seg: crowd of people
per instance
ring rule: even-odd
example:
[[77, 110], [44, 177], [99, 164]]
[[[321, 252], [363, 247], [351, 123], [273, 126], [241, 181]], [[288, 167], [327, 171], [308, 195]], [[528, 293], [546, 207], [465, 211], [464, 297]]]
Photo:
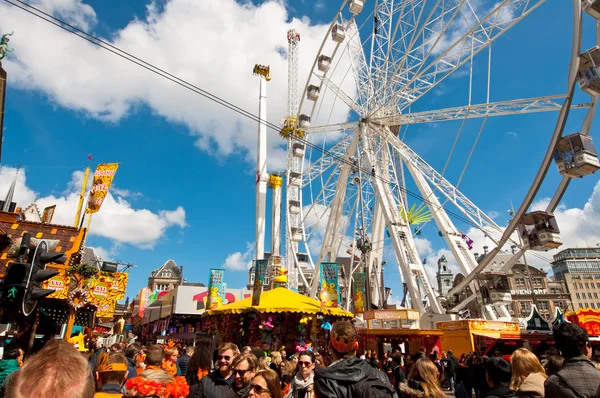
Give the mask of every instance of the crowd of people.
[[561, 397], [572, 398], [600, 398], [600, 371], [597, 364], [590, 360], [591, 348], [587, 332], [575, 324], [563, 323], [553, 330], [556, 352], [548, 351], [542, 361], [525, 348], [519, 348], [509, 356], [480, 356], [474, 353], [457, 357], [450, 351], [427, 353], [423, 347], [418, 353], [404, 355], [398, 351], [384, 353], [380, 359], [370, 350], [358, 356], [358, 334], [352, 322], [338, 321], [331, 328], [327, 356], [308, 350], [289, 356], [283, 351], [271, 352], [268, 358], [262, 350], [244, 346], [241, 350], [233, 343], [223, 343], [212, 354], [208, 348], [167, 345], [116, 344], [107, 349], [99, 348], [89, 357], [62, 340], [52, 340], [40, 351], [23, 362], [23, 351], [16, 344], [5, 347], [3, 359], [0, 363], [0, 397], [17, 398], [93, 398], [136, 397], [249, 398], [262, 397], [285, 398], [345, 398], [349, 397], [446, 398], [446, 390], [454, 390], [457, 398]]

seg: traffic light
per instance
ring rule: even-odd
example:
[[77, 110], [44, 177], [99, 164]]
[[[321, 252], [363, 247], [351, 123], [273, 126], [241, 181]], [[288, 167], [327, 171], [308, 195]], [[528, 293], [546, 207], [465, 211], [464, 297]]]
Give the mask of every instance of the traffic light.
[[38, 244], [29, 264], [29, 273], [27, 278], [22, 307], [24, 315], [28, 316], [33, 312], [38, 301], [51, 294], [55, 291], [50, 289], [45, 289], [41, 287], [43, 282], [59, 274], [58, 270], [46, 269], [46, 264], [51, 263], [63, 264], [66, 260], [66, 256], [61, 253], [48, 251], [48, 245], [45, 240], [41, 240]]
[[23, 298], [29, 270], [29, 263], [13, 262], [9, 264], [3, 281], [1, 294], [2, 306], [5, 309], [15, 309], [19, 307]]

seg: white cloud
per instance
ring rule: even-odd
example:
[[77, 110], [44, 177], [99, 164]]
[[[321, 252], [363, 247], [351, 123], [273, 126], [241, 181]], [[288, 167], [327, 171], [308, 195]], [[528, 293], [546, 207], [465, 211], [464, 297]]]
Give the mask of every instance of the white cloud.
[[236, 252], [229, 254], [222, 265], [222, 267], [228, 270], [235, 271], [247, 271], [252, 265], [252, 261], [254, 258], [254, 243], [247, 243], [247, 247], [244, 253], [240, 252]]
[[[252, 113], [257, 115], [259, 79], [251, 74], [255, 63], [269, 64], [274, 78], [267, 84], [268, 120], [278, 125], [287, 112], [287, 60], [284, 55], [288, 46], [286, 32], [293, 27], [302, 35], [299, 50], [299, 82], [301, 92], [328, 25], [311, 25], [307, 18], [290, 20], [284, 2], [270, 0], [256, 6], [248, 2], [239, 3], [233, 0], [210, 1], [170, 0], [163, 8], [151, 2], [144, 19], [133, 19], [121, 30], [114, 32], [104, 40]], [[14, 87], [42, 92], [59, 105], [99, 120], [118, 122], [143, 105], [148, 105], [154, 113], [172, 122], [187, 126], [198, 147], [216, 156], [241, 154], [249, 161], [254, 161], [257, 136], [256, 123], [104, 50], [16, 8], [2, 2], [0, 8], [4, 30], [21, 32], [10, 40], [16, 49], [4, 62]], [[92, 26], [96, 16], [93, 9], [79, 0], [40, 0], [38, 5], [47, 11], [64, 16], [86, 28]], [[313, 124], [342, 122], [347, 119], [349, 109], [339, 101], [333, 106], [335, 96], [329, 92], [324, 98], [321, 116], [313, 115]], [[284, 142], [276, 131], [268, 130], [269, 166], [281, 171], [285, 161]], [[341, 81], [350, 64], [346, 53], [335, 57], [344, 61], [331, 77], [333, 81]], [[356, 88], [351, 73], [341, 86], [348, 95], [355, 96]], [[332, 53], [333, 43], [330, 39], [324, 51]]]
[[108, 250], [102, 247], [90, 247], [88, 248], [94, 249], [95, 252], [98, 257], [102, 260], [106, 261], [110, 261], [112, 260], [112, 256], [111, 251]]
[[517, 136], [518, 138], [518, 134], [519, 133], [510, 131], [508, 132], [507, 133], [507, 134], [516, 138]]
[[115, 195], [120, 196], [126, 198], [130, 197], [133, 198], [142, 196], [143, 195], [139, 192], [135, 192], [130, 190], [125, 189], [121, 189], [114, 186], [111, 187], [111, 192]]
[[[101, 236], [112, 240], [115, 244], [126, 243], [148, 249], [156, 245], [159, 240], [163, 239], [168, 229], [175, 226], [182, 228], [186, 226], [185, 220], [186, 216], [185, 211], [182, 207], [178, 207], [174, 210], [161, 210], [156, 212], [146, 209], [136, 209], [122, 197], [115, 197], [109, 192], [99, 212], [93, 215], [90, 231], [91, 235]], [[80, 171], [73, 172], [72, 179], [67, 185], [66, 191], [60, 195], [42, 196], [26, 185], [26, 170], [20, 170], [15, 191], [14, 200], [20, 208], [36, 201], [40, 209], [52, 205], [57, 205], [52, 223], [64, 225], [73, 225], [79, 197], [79, 193], [84, 174]], [[3, 166], [0, 169], [0, 193], [7, 193], [17, 169]], [[92, 185], [88, 182], [88, 189]]]

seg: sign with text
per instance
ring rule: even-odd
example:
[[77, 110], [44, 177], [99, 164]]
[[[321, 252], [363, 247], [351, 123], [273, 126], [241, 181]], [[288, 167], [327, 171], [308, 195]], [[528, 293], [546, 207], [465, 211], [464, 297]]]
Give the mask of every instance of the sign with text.
[[87, 206], [86, 213], [95, 213], [99, 211], [104, 200], [107, 195], [119, 165], [118, 163], [112, 163], [110, 164], [99, 164], [94, 174], [92, 187], [90, 191]]
[[255, 260], [255, 270], [253, 290], [252, 297], [252, 306], [256, 306], [260, 305], [260, 297], [264, 286], [268, 268], [268, 262], [267, 258], [262, 260]]
[[321, 306], [324, 308], [339, 308], [339, 296], [338, 273], [338, 264], [334, 262], [325, 262], [320, 264], [320, 296]]
[[207, 309], [212, 310], [217, 308], [223, 305], [223, 300], [221, 296], [221, 292], [223, 283], [224, 275], [224, 269], [210, 269], [209, 278], [209, 283], [207, 303]]

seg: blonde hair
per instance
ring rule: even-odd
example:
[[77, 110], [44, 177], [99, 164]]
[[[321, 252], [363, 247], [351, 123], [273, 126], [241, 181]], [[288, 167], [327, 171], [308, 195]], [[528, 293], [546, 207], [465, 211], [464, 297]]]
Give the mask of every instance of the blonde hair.
[[281, 364], [282, 360], [282, 356], [280, 352], [276, 351], [272, 351], [270, 355], [271, 359], [271, 362], [277, 366], [278, 366]]
[[410, 372], [409, 379], [412, 379], [420, 381], [420, 385], [425, 393], [425, 396], [429, 397], [432, 396], [436, 398], [444, 398], [447, 396], [441, 388], [437, 377], [438, 373], [438, 370], [435, 364], [430, 359], [422, 358], [415, 363]]
[[537, 357], [531, 352], [525, 348], [519, 348], [511, 355], [512, 376], [510, 384], [510, 389], [517, 391], [525, 379], [532, 373], [541, 373], [546, 379], [547, 376], [543, 366]]
[[262, 370], [266, 370], [269, 369], [269, 365], [267, 357], [262, 357], [258, 359], [257, 369], [258, 371]]
[[229, 342], [225, 342], [227, 343], [222, 343], [218, 348], [218, 353], [220, 354], [228, 350], [230, 350], [233, 352], [233, 356], [236, 356], [240, 354], [239, 348], [236, 344]]
[[170, 359], [170, 357], [179, 349], [176, 347], [171, 347], [173, 348], [168, 348], [164, 350], [164, 358], [166, 359]]

